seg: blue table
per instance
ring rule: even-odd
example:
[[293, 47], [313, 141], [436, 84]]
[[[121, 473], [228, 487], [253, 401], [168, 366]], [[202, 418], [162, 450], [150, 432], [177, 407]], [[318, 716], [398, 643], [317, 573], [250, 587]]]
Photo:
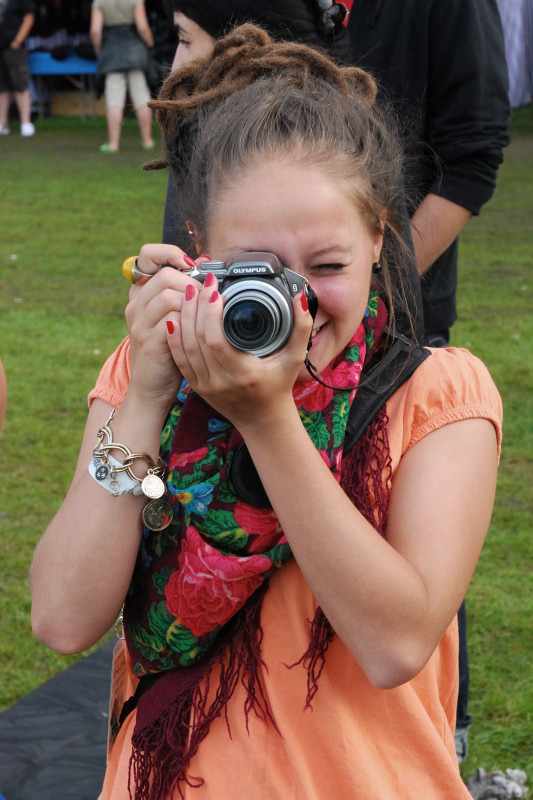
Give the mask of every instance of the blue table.
[[73, 53], [62, 59], [55, 59], [50, 52], [35, 51], [28, 54], [28, 62], [31, 75], [36, 77], [38, 92], [39, 115], [42, 120], [44, 113], [44, 108], [42, 86], [42, 77], [56, 75], [75, 76], [82, 77], [79, 86], [81, 93], [82, 105], [81, 118], [85, 120], [86, 99], [88, 93], [90, 100], [93, 119], [96, 118], [94, 79], [97, 69], [97, 61], [82, 58]]

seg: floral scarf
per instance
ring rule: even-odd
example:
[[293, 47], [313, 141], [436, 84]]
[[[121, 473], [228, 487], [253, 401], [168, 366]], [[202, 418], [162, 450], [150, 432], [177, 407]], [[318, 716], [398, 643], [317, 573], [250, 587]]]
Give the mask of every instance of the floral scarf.
[[[131, 766], [136, 800], [163, 800], [174, 787], [181, 793], [179, 780], [193, 781], [184, 772], [214, 718], [222, 714], [239, 678], [248, 690], [248, 708], [266, 719], [269, 715], [256, 675], [261, 661], [260, 608], [270, 575], [291, 557], [291, 550], [273, 510], [252, 505], [237, 495], [232, 478], [232, 464], [244, 441], [237, 430], [184, 384], [162, 432], [161, 454], [168, 466], [167, 495], [175, 517], [163, 532], [144, 530], [140, 553], [124, 614], [126, 638], [136, 674], [141, 677], [165, 672], [153, 690], [139, 700]], [[383, 308], [375, 292], [371, 292], [364, 319], [341, 356], [320, 375], [322, 383], [310, 382], [295, 388], [293, 394], [303, 425], [337, 481], [341, 480], [343, 441], [349, 413], [364, 363], [383, 324]], [[326, 649], [333, 633], [320, 609], [310, 629], [310, 646], [300, 659], [308, 671], [308, 706], [315, 692]], [[209, 677], [214, 662], [221, 667], [220, 689], [211, 707], [205, 708]]]

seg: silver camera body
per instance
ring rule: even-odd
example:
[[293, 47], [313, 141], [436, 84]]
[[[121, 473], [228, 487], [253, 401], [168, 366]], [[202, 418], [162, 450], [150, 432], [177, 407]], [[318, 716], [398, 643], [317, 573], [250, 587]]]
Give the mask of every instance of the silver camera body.
[[260, 357], [268, 356], [285, 346], [292, 330], [294, 318], [291, 301], [299, 292], [304, 291], [308, 300], [309, 309], [314, 318], [318, 306], [316, 296], [307, 280], [297, 273], [283, 266], [275, 254], [267, 252], [247, 252], [235, 256], [227, 263], [223, 261], [211, 261], [203, 263], [195, 269], [187, 271], [188, 275], [203, 283], [208, 272], [214, 274], [219, 282], [219, 290], [224, 300], [223, 327], [226, 338], [234, 347]]

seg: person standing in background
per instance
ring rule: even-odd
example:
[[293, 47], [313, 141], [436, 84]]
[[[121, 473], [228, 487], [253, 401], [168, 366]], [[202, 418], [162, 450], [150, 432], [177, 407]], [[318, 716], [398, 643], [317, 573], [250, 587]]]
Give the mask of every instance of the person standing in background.
[[143, 149], [150, 150], [155, 146], [152, 137], [152, 113], [148, 105], [150, 98], [148, 77], [151, 73], [151, 60], [149, 50], [154, 44], [152, 33], [147, 20], [144, 0], [94, 0], [91, 11], [91, 21], [90, 34], [92, 43], [98, 56], [98, 74], [105, 77], [105, 92], [107, 112], [108, 141], [99, 148], [104, 153], [118, 152], [127, 90], [134, 107], [139, 126]]
[[34, 24], [34, 3], [30, 0], [0, 0], [0, 135], [10, 134], [8, 120], [10, 104], [12, 96], [17, 106], [21, 122], [21, 135], [25, 137], [33, 136], [36, 130], [31, 120], [31, 97], [29, 89], [30, 76], [24, 44]]
[[[405, 0], [401, 4], [394, 0], [353, 0], [347, 26], [351, 48], [351, 62], [373, 74], [383, 94], [396, 104], [406, 141], [408, 194], [416, 199], [410, 210], [412, 237], [421, 284], [423, 307], [424, 340], [429, 346], [446, 347], [450, 341], [450, 330], [456, 318], [456, 292], [458, 284], [458, 235], [472, 215], [477, 215], [494, 192], [498, 168], [503, 159], [503, 148], [509, 143], [508, 128], [510, 114], [507, 70], [501, 21], [495, 0]], [[456, 749], [460, 763], [466, 758], [468, 751], [468, 730], [472, 720], [468, 712], [469, 675], [465, 603], [458, 614], [460, 637], [460, 688], [457, 710]]]
[[391, 0], [353, 0], [347, 26], [351, 47], [351, 63], [371, 72], [378, 82], [381, 92], [396, 103], [406, 139], [408, 163], [408, 194], [417, 198], [411, 210], [412, 237], [422, 282], [426, 344], [444, 346], [450, 342], [450, 329], [456, 318], [455, 298], [458, 280], [458, 235], [472, 215], [477, 215], [494, 192], [498, 168], [503, 159], [503, 148], [509, 144], [508, 127], [510, 115], [507, 69], [501, 21], [495, 0], [406, 0], [402, 4]]

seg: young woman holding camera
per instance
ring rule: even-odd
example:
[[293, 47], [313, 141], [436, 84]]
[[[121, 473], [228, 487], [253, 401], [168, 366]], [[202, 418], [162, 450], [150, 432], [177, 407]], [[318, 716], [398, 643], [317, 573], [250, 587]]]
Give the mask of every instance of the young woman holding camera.
[[[138, 256], [137, 268], [152, 275], [132, 285], [126, 316], [130, 335], [106, 363], [95, 388], [76, 473], [65, 501], [37, 547], [32, 573], [34, 631], [49, 646], [66, 653], [86, 649], [108, 631], [124, 604], [125, 677], [117, 718], [102, 799], [261, 797], [265, 800], [348, 798], [469, 798], [458, 771], [453, 735], [457, 685], [457, 611], [475, 567], [491, 516], [501, 433], [501, 400], [484, 366], [465, 350], [443, 349], [431, 353], [376, 414], [355, 446], [345, 446], [348, 415], [378, 364], [387, 364], [405, 292], [401, 280], [404, 255], [394, 215], [401, 179], [400, 146], [376, 104], [373, 78], [358, 69], [341, 67], [303, 44], [273, 43], [266, 33], [246, 24], [218, 42], [212, 58], [194, 61], [169, 77], [155, 106], [168, 144], [195, 113], [200, 123], [185, 196], [187, 218], [201, 260], [229, 261], [243, 252], [269, 252], [308, 281], [319, 301], [314, 319], [304, 290], [292, 298], [293, 330], [285, 346], [263, 359], [233, 347], [224, 335], [222, 289], [214, 275], [200, 283], [186, 273], [195, 263], [174, 245], [145, 245]], [[388, 385], [397, 378], [385, 369]]]

